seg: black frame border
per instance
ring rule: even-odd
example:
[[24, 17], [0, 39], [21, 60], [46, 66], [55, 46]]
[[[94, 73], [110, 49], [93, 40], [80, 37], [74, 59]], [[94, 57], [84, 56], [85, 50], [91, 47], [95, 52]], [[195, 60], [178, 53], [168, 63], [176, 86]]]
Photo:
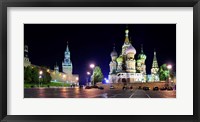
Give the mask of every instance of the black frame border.
[[[47, 120], [56, 121], [74, 121], [72, 122], [79, 121], [122, 121], [151, 122], [166, 122], [170, 121], [175, 122], [198, 122], [200, 117], [199, 113], [200, 107], [199, 103], [200, 101], [200, 90], [197, 88], [200, 88], [198, 72], [200, 68], [199, 62], [200, 56], [199, 57], [200, 51], [198, 47], [200, 48], [199, 42], [200, 40], [200, 0], [0, 0], [0, 109], [0, 120], [4, 122], [17, 121], [15, 122], [36, 121], [49, 121]], [[133, 115], [64, 115], [66, 116], [60, 115], [18, 115], [7, 115], [7, 7], [193, 7], [193, 115]]]

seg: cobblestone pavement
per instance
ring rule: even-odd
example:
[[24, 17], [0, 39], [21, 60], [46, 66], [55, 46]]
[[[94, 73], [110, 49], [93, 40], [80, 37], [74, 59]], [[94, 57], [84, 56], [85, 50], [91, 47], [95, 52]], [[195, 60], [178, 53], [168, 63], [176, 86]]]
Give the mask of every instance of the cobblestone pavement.
[[176, 98], [176, 91], [166, 91], [168, 90], [160, 91], [156, 91], [150, 90], [146, 91], [138, 89], [129, 90], [125, 90], [107, 89], [102, 90], [98, 89], [93, 89], [75, 88], [25, 88], [24, 91], [24, 98]]

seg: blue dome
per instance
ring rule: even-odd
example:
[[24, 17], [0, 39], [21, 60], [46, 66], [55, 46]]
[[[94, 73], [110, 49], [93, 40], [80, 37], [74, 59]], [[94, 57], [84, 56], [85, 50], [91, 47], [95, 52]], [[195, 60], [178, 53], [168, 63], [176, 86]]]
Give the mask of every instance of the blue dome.
[[116, 56], [117, 58], [118, 55], [116, 51], [115, 52], [115, 47], [113, 47], [113, 51], [111, 53], [111, 57]]
[[118, 56], [117, 52], [115, 50], [111, 52], [111, 57], [116, 56]]

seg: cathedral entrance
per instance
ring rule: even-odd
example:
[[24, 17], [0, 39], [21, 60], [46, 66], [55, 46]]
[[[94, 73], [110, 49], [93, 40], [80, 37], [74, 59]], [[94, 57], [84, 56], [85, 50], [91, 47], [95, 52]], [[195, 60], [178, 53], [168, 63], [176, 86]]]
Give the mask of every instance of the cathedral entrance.
[[124, 77], [122, 80], [122, 82], [124, 86], [127, 85], [127, 81]]

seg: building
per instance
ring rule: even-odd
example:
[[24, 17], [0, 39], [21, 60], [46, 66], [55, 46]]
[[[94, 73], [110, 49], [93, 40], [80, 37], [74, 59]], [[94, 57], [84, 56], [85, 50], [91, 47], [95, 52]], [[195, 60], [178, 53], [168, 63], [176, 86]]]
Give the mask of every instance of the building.
[[67, 47], [65, 52], [64, 53], [64, 61], [62, 63], [62, 72], [59, 72], [59, 67], [56, 62], [56, 65], [54, 67], [54, 71], [52, 72], [51, 73], [52, 80], [55, 82], [59, 82], [58, 81], [72, 84], [77, 85], [79, 85], [79, 75], [77, 74], [72, 74], [73, 72], [72, 68], [72, 64], [70, 56], [70, 52], [69, 49], [68, 44], [67, 42]]
[[[72, 63], [70, 57], [70, 53], [69, 48], [67, 43], [67, 47], [64, 55], [65, 57], [64, 56], [64, 61], [62, 63], [62, 72], [59, 71], [59, 67], [56, 62], [56, 65], [55, 65], [53, 70], [49, 69], [47, 69], [50, 74], [52, 78], [52, 82], [60, 82], [67, 83], [73, 85], [79, 85], [79, 75], [77, 74], [72, 74]], [[30, 66], [32, 67], [36, 67], [40, 68], [41, 67], [33, 64], [31, 64], [31, 63], [28, 56], [28, 47], [29, 46], [25, 45], [24, 50], [24, 67]]]
[[70, 51], [69, 50], [68, 43], [67, 41], [67, 46], [64, 56], [65, 54], [64, 61], [62, 63], [62, 71], [67, 74], [72, 74], [72, 63], [70, 57]]
[[[125, 33], [125, 39], [121, 52], [118, 57], [118, 54], [115, 49], [115, 45], [112, 52], [111, 53], [111, 61], [109, 65], [110, 69], [109, 76], [108, 75], [109, 83], [123, 83], [125, 84], [130, 83], [141, 82], [141, 83], [149, 81], [159, 81], [159, 77], [158, 72], [159, 69], [157, 60], [156, 56], [156, 52], [154, 50], [154, 57], [151, 72], [150, 76], [146, 74], [146, 68], [145, 61], [147, 57], [144, 53], [142, 44], [141, 46], [141, 50], [136, 60], [135, 54], [136, 56], [136, 50], [132, 45], [129, 39], [129, 32], [128, 28], [126, 28]], [[150, 77], [148, 80], [148, 76]]]
[[24, 47], [24, 66], [26, 67], [31, 65], [31, 63], [28, 56], [28, 46], [26, 44]]
[[156, 82], [160, 81], [158, 73], [159, 69], [159, 68], [156, 56], [156, 52], [154, 49], [154, 56], [151, 70], [151, 75], [148, 75], [148, 81], [151, 82]]

